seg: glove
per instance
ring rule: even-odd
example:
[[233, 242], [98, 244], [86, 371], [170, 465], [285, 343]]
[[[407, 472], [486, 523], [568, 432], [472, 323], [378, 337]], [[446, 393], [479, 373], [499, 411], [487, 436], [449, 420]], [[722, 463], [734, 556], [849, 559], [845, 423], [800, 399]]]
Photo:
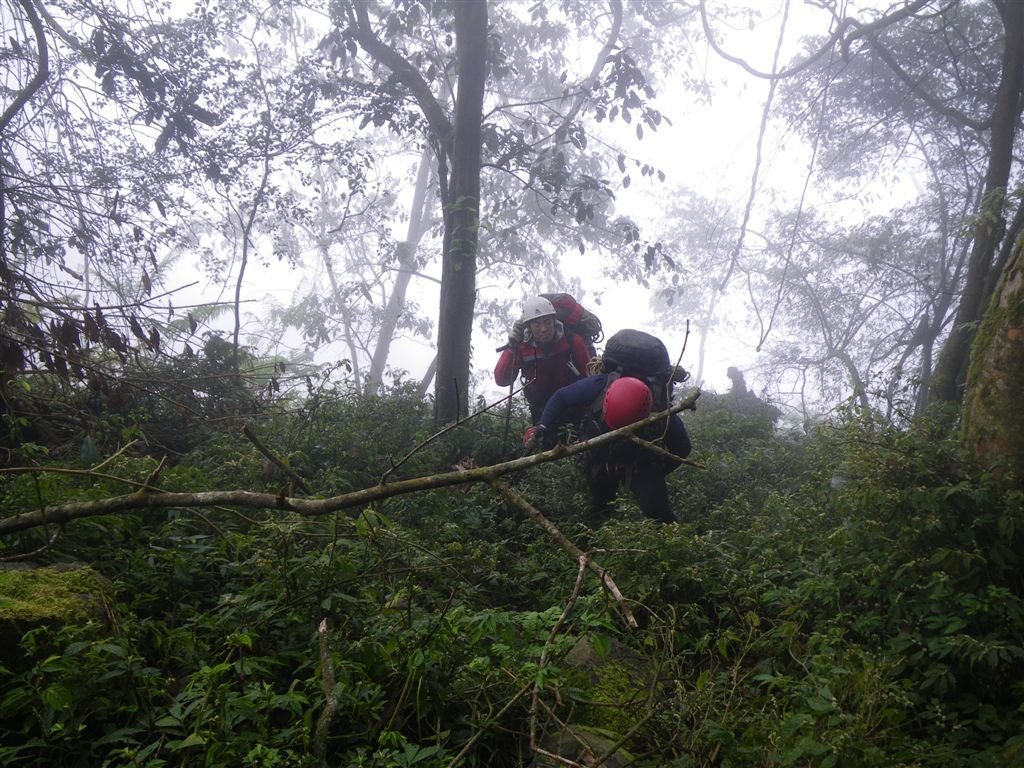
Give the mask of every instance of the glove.
[[671, 378], [671, 383], [682, 383], [689, 379], [690, 373], [681, 366], [677, 365], [673, 367]]
[[524, 433], [523, 438], [523, 446], [530, 449], [536, 442], [542, 441], [546, 428], [542, 425], [530, 426]]
[[516, 346], [523, 341], [526, 327], [522, 321], [517, 321], [513, 326], [510, 332], [508, 338], [510, 346]]

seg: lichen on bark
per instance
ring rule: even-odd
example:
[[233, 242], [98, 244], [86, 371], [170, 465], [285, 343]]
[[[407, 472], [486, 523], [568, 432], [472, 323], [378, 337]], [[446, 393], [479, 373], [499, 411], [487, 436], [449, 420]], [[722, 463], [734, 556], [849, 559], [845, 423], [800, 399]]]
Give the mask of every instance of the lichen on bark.
[[1009, 469], [1017, 484], [1024, 484], [1024, 242], [1018, 242], [980, 326], [973, 346], [964, 405], [962, 432], [965, 443], [984, 467], [995, 467], [1000, 474]]

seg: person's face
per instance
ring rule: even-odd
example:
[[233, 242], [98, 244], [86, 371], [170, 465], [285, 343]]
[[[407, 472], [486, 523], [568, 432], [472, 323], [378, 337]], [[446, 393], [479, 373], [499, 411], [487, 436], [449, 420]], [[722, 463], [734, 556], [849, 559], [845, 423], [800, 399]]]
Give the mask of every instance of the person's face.
[[530, 331], [535, 340], [541, 343], [546, 343], [553, 340], [555, 333], [555, 317], [549, 316], [529, 321], [529, 327]]

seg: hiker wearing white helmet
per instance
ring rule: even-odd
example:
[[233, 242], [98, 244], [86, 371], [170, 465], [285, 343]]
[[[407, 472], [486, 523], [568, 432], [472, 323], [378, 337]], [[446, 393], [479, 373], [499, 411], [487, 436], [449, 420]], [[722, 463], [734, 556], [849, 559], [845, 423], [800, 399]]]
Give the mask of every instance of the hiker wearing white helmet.
[[555, 391], [580, 379], [585, 373], [591, 354], [586, 342], [581, 336], [566, 330], [562, 322], [558, 320], [555, 307], [550, 300], [542, 296], [531, 297], [525, 304], [522, 317], [509, 334], [508, 343], [502, 350], [494, 372], [495, 382], [500, 386], [509, 386], [521, 373], [533, 423], [538, 420], [548, 400]]

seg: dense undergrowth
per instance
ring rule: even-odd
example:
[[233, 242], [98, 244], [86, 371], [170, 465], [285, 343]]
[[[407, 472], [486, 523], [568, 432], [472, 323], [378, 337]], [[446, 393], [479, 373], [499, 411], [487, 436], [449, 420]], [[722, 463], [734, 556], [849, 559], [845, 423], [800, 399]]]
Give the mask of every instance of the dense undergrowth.
[[[670, 479], [681, 524], [663, 527], [644, 520], [628, 498], [619, 501], [619, 515], [595, 529], [587, 524], [585, 494], [570, 460], [514, 475], [507, 481], [612, 574], [640, 625], [629, 630], [614, 602], [545, 532], [485, 485], [410, 494], [324, 518], [302, 519], [282, 512], [202, 508], [81, 519], [60, 533], [37, 529], [0, 542], [0, 558], [41, 549], [33, 564], [86, 563], [110, 584], [86, 618], [4, 620], [0, 699], [0, 764], [15, 766], [509, 766], [532, 765], [533, 749], [566, 730], [599, 732], [641, 766], [1008, 766], [1024, 764], [1023, 498], [970, 466], [936, 425], [897, 430], [858, 413], [805, 435], [778, 434], [765, 414], [731, 410], [728, 398], [706, 394], [685, 418], [703, 469], [684, 465]], [[318, 496], [335, 495], [395, 478], [445, 471], [468, 457], [483, 465], [516, 455], [523, 416], [481, 416], [407, 455], [432, 433], [427, 405], [399, 390], [379, 399], [316, 391], [291, 413], [250, 420], [261, 441], [287, 459]], [[184, 439], [159, 480], [165, 490], [276, 489], [287, 483], [233, 424]], [[4, 514], [125, 492], [120, 483], [77, 474], [0, 475]], [[103, 474], [145, 480], [158, 460], [128, 450], [103, 467]], [[55, 449], [37, 463], [74, 464]]]

